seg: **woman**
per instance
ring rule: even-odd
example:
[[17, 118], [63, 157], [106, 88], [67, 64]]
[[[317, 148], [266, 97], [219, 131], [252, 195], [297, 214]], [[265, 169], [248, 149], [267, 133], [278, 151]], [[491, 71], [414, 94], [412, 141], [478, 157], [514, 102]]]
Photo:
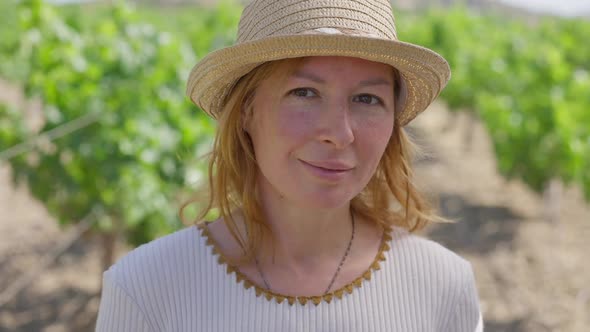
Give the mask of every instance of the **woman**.
[[412, 234], [432, 221], [440, 221], [414, 186], [410, 164], [412, 147], [402, 128], [430, 104], [451, 78], [447, 61], [432, 51], [397, 40], [392, 12], [388, 0], [359, 1], [345, 0], [254, 0], [243, 11], [236, 45], [212, 53], [196, 65], [189, 78], [187, 92], [192, 101], [220, 122], [210, 165], [210, 201], [202, 216], [217, 211], [221, 217], [210, 223], [197, 222], [190, 227], [137, 248], [106, 271], [96, 331], [482, 331], [482, 324], [471, 264], [440, 245]]

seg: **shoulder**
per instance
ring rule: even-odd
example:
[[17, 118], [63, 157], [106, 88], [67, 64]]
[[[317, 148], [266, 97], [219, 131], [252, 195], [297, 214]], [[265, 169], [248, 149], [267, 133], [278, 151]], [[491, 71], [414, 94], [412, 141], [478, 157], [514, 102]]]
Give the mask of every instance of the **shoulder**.
[[199, 233], [195, 227], [180, 230], [142, 245], [131, 251], [121, 258], [103, 274], [101, 301], [97, 326], [97, 331], [115, 331], [129, 330], [140, 331], [155, 331], [162, 330], [168, 320], [169, 308], [175, 304], [181, 293], [186, 292], [188, 279], [185, 275], [194, 270], [196, 265], [195, 258], [199, 243]]
[[419, 235], [413, 234], [402, 228], [394, 227], [391, 232], [390, 246], [391, 246], [390, 254], [404, 261], [411, 260], [424, 269], [429, 269], [436, 273], [453, 272], [467, 275], [473, 272], [471, 265], [467, 260], [451, 250], [436, 242]]
[[437, 307], [432, 310], [440, 315], [436, 320], [443, 331], [474, 331], [480, 316], [479, 302], [473, 270], [471, 263], [461, 256], [438, 243], [418, 235], [412, 234], [402, 228], [393, 228], [391, 233], [390, 250], [387, 258], [391, 260], [390, 264], [399, 274], [395, 276], [402, 280], [405, 287], [418, 287], [422, 291], [418, 293], [425, 296], [425, 302]]
[[200, 236], [198, 229], [195, 227], [187, 227], [170, 234], [161, 237], [139, 246], [129, 252], [118, 260], [110, 269], [117, 270], [131, 267], [146, 266], [152, 266], [167, 262], [170, 257], [188, 250], [195, 248]]
[[196, 227], [188, 227], [142, 245], [132, 250], [122, 257], [104, 273], [105, 277], [130, 293], [141, 294], [154, 290], [154, 287], [164, 287], [176, 282], [175, 278], [179, 269], [190, 269], [192, 264], [198, 264], [193, 259], [199, 248], [200, 235]]
[[388, 253], [389, 265], [397, 271], [403, 271], [404, 278], [408, 278], [408, 282], [415, 284], [417, 280], [438, 296], [449, 298], [455, 298], [467, 289], [472, 289], [475, 282], [474, 274], [471, 263], [461, 256], [438, 243], [400, 228], [393, 228], [391, 233], [390, 248]]

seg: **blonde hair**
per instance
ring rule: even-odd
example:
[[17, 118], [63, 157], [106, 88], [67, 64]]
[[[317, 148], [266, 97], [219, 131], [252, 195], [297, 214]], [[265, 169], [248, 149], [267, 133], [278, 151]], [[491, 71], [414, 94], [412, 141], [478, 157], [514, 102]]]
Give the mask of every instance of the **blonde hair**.
[[[209, 161], [208, 196], [206, 205], [194, 223], [200, 222], [211, 212], [216, 210], [224, 221], [231, 234], [244, 250], [244, 255], [238, 260], [231, 263], [248, 262], [253, 259], [263, 234], [271, 231], [264, 220], [257, 194], [257, 177], [258, 169], [251, 140], [243, 127], [246, 117], [250, 116], [253, 98], [257, 88], [262, 81], [270, 77], [284, 79], [299, 67], [304, 58], [287, 59], [264, 63], [247, 74], [238, 81], [224, 102], [224, 108], [218, 120], [218, 128]], [[392, 135], [375, 173], [363, 191], [351, 200], [351, 208], [354, 213], [374, 222], [378, 227], [387, 228], [393, 225], [402, 227], [412, 232], [422, 229], [430, 222], [448, 221], [435, 214], [431, 206], [412, 181], [413, 175], [411, 161], [418, 149], [395, 120]], [[232, 212], [241, 209], [245, 224], [248, 240], [243, 239], [237, 227]], [[399, 94], [399, 73], [394, 68], [395, 90], [395, 99]], [[199, 200], [193, 199], [182, 206], [180, 213], [184, 221], [184, 209], [190, 204]], [[398, 210], [392, 209], [392, 202], [398, 204]]]

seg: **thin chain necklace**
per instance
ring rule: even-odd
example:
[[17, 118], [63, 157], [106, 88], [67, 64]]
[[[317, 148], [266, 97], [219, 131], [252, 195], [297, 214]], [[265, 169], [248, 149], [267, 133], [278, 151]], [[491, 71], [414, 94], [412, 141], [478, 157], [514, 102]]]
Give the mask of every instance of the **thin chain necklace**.
[[[329, 285], [323, 295], [328, 294], [328, 293], [332, 287], [350, 251], [351, 246], [354, 238], [355, 232], [355, 223], [354, 214], [351, 213], [352, 225], [352, 234], [346, 250], [344, 255], [341, 260], [335, 272]], [[260, 275], [267, 290], [272, 291], [270, 286], [263, 273], [259, 265], [258, 259], [255, 256], [255, 261], [257, 270]]]

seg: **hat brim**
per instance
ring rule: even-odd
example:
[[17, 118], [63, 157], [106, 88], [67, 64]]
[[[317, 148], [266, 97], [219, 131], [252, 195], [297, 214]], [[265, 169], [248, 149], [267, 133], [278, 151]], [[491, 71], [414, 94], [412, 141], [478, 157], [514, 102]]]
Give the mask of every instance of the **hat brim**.
[[187, 86], [187, 94], [194, 103], [216, 120], [223, 106], [224, 99], [239, 79], [256, 67], [265, 62], [283, 59], [313, 56], [343, 56], [360, 58], [393, 66], [400, 72], [403, 83], [403, 107], [396, 111], [396, 119], [403, 127], [430, 105], [448, 83], [451, 75], [449, 64], [444, 58], [435, 52], [423, 47], [405, 42], [347, 35], [306, 34], [302, 35], [276, 36], [239, 44], [212, 52], [195, 65], [189, 76]]

